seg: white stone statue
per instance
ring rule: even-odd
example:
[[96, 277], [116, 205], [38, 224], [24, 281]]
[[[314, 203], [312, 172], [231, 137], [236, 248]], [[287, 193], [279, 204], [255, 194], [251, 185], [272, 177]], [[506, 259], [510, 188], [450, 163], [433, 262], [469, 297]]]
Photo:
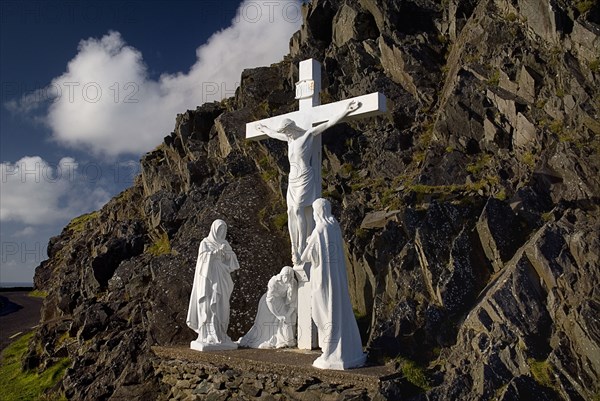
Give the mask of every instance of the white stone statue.
[[227, 334], [230, 311], [230, 299], [234, 286], [230, 273], [240, 268], [236, 255], [226, 240], [227, 226], [223, 220], [217, 219], [212, 223], [209, 235], [200, 243], [192, 290], [186, 322], [191, 329], [198, 333], [198, 338], [190, 343], [191, 348], [199, 351], [233, 349], [237, 348], [237, 344], [233, 342]]
[[266, 349], [292, 347], [296, 346], [295, 330], [297, 315], [297, 285], [294, 270], [288, 266], [284, 266], [280, 273], [274, 276], [269, 280], [267, 292], [260, 298], [257, 314], [252, 328], [242, 337], [238, 341], [239, 345], [245, 347]]
[[302, 256], [302, 261], [311, 263], [311, 276], [312, 294], [311, 301], [312, 319], [317, 327], [319, 344], [323, 354], [314, 361], [313, 366], [322, 369], [333, 369], [342, 370], [362, 366], [365, 362], [367, 356], [363, 353], [360, 335], [353, 311], [349, 294], [343, 240], [339, 224], [331, 213], [331, 204], [326, 200], [321, 198], [312, 203], [315, 222], [315, 228], [308, 239], [306, 248]]
[[313, 154], [313, 138], [338, 123], [350, 113], [356, 110], [361, 106], [360, 102], [352, 100], [346, 106], [344, 110], [330, 119], [326, 122], [306, 130], [297, 126], [293, 120], [285, 118], [278, 129], [274, 130], [261, 123], [256, 125], [256, 129], [268, 136], [288, 143], [288, 157], [290, 165], [289, 181], [286, 198], [288, 218], [288, 226], [292, 247], [292, 263], [297, 264], [304, 249], [308, 235], [312, 232], [313, 225], [311, 205], [320, 193], [319, 189], [321, 182], [315, 179], [314, 165], [310, 162]]

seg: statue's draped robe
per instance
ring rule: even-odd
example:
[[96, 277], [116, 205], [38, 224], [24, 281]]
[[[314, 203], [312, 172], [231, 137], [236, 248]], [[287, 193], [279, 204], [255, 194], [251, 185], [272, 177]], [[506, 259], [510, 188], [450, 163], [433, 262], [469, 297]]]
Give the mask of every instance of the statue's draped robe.
[[313, 363], [314, 367], [329, 369], [346, 369], [362, 365], [365, 361], [360, 335], [353, 311], [349, 294], [342, 234], [339, 225], [334, 218], [318, 220], [314, 230], [308, 239], [306, 248], [302, 256], [302, 260], [311, 262], [311, 277], [312, 297], [311, 301], [312, 317], [318, 330], [319, 344], [322, 350], [322, 355]]
[[[238, 341], [240, 346], [254, 348], [274, 348], [280, 346], [295, 346], [295, 341], [294, 330], [295, 332], [296, 314], [297, 292], [294, 282], [285, 283], [281, 280], [280, 275], [276, 275], [269, 280], [267, 293], [263, 294], [260, 300], [256, 317], [252, 328]], [[281, 322], [278, 318], [286, 316], [286, 322]]]
[[[211, 234], [200, 243], [194, 278], [186, 322], [189, 327], [199, 334], [198, 341], [205, 343], [226, 343], [231, 341], [227, 334], [230, 311], [229, 301], [233, 290], [233, 282], [229, 274], [240, 267], [236, 256], [228, 242], [217, 234], [218, 227], [211, 227]], [[225, 245], [223, 251], [226, 257], [222, 257], [218, 250], [221, 245]]]

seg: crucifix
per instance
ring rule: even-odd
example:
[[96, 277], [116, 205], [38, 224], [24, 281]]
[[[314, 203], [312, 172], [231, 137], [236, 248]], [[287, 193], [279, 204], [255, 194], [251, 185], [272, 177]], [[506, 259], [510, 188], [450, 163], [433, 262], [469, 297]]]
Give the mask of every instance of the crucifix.
[[316, 329], [311, 317], [310, 265], [301, 264], [299, 257], [306, 246], [306, 240], [314, 228], [314, 222], [312, 214], [312, 202], [321, 196], [321, 133], [338, 122], [379, 115], [386, 112], [386, 97], [381, 93], [377, 92], [320, 106], [321, 74], [321, 64], [312, 58], [299, 63], [299, 80], [296, 84], [296, 97], [299, 101], [299, 110], [246, 124], [246, 138], [250, 140], [261, 140], [269, 137], [287, 142], [290, 167], [288, 190], [286, 200], [288, 211], [288, 224], [292, 246], [292, 258], [298, 281], [298, 349], [312, 349], [317, 347]]

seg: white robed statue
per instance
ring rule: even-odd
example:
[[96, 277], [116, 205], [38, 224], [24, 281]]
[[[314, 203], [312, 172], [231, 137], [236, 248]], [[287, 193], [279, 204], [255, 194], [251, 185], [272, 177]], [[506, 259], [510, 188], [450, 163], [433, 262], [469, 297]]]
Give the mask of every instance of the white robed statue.
[[227, 226], [223, 220], [217, 219], [212, 223], [209, 235], [200, 243], [192, 290], [186, 322], [188, 326], [198, 334], [198, 338], [190, 343], [191, 348], [199, 351], [210, 350], [235, 349], [238, 345], [233, 342], [227, 334], [230, 312], [230, 299], [234, 286], [230, 273], [238, 269], [239, 265], [237, 258], [226, 238]]
[[238, 340], [239, 345], [244, 347], [269, 349], [274, 348], [294, 347], [296, 345], [295, 330], [297, 315], [297, 285], [294, 271], [290, 266], [285, 266], [280, 273], [274, 276], [269, 280], [267, 292], [260, 299], [257, 313], [254, 324], [247, 334]]
[[338, 223], [331, 213], [331, 204], [326, 200], [321, 198], [314, 201], [312, 206], [315, 222], [315, 228], [308, 239], [306, 248], [302, 255], [302, 262], [311, 262], [311, 275], [312, 297], [311, 302], [312, 318], [318, 330], [319, 345], [323, 354], [313, 362], [313, 366], [322, 369], [333, 369], [342, 370], [362, 366], [366, 360], [366, 356], [363, 352], [360, 335], [353, 311], [349, 294], [342, 234]]

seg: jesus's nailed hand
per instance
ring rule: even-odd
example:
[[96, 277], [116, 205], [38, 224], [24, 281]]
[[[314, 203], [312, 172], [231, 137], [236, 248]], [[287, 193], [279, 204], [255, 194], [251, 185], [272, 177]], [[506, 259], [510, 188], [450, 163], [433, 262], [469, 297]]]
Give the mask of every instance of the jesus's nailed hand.
[[362, 103], [354, 100], [353, 100], [349, 102], [347, 106], [347, 110], [348, 112], [352, 112], [356, 110], [362, 106]]

